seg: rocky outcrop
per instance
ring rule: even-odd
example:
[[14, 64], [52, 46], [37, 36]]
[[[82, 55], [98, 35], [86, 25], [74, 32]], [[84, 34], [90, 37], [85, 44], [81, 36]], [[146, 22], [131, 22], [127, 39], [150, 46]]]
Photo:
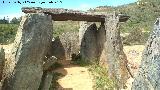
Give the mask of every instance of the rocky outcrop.
[[123, 51], [123, 47], [120, 35], [120, 30], [118, 28], [119, 21], [119, 17], [114, 14], [110, 14], [112, 15], [107, 15], [105, 24], [106, 34], [106, 38], [105, 49], [108, 67], [109, 76], [113, 78], [115, 80], [116, 86], [116, 87], [118, 90], [125, 87], [126, 80], [128, 79], [127, 61], [127, 59], [125, 53]]
[[71, 60], [72, 58], [72, 54], [78, 55], [76, 54], [78, 54], [80, 49], [79, 44], [79, 37], [77, 33], [73, 32], [66, 32], [68, 33], [63, 33], [63, 34], [55, 38], [55, 39], [52, 44], [52, 51], [53, 55], [57, 57], [58, 60]]
[[40, 14], [27, 14], [22, 20], [19, 28], [17, 33], [12, 52], [13, 55], [12, 58], [13, 63], [9, 74], [6, 78], [3, 85], [3, 90], [38, 90], [43, 72], [43, 60], [51, 44], [52, 38], [52, 33], [53, 29], [52, 20], [51, 16], [39, 13]]
[[154, 29], [151, 34], [146, 44], [146, 45], [145, 49], [143, 53], [142, 60], [139, 70], [139, 71], [133, 83], [132, 90], [160, 90], [160, 19], [159, 17], [155, 23], [155, 25]]
[[80, 51], [80, 55], [83, 60], [86, 60], [93, 61], [98, 59], [98, 55], [96, 54], [98, 54], [97, 47], [97, 27], [95, 23], [90, 24], [88, 23], [85, 23], [81, 24], [79, 32], [80, 32], [79, 34], [81, 43], [80, 47], [81, 45]]

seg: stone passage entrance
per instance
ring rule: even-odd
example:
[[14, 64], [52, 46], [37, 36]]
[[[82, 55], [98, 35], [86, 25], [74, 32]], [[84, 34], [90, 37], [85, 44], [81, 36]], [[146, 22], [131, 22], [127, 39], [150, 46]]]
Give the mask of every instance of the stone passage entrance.
[[[49, 88], [43, 84], [47, 78], [47, 76], [43, 76], [48, 74], [46, 70], [48, 69], [43, 67], [45, 66], [49, 67], [52, 62], [53, 64], [54, 59], [51, 55], [52, 42], [51, 42], [53, 37], [51, 33], [53, 28], [52, 25], [52, 21], [64, 21], [68, 20], [77, 21], [82, 21], [80, 27], [79, 31], [80, 53], [81, 57], [85, 60], [91, 61], [96, 59], [99, 60], [103, 56], [105, 57], [103, 61], [106, 63], [109, 69], [109, 73], [110, 77], [116, 80], [117, 89], [123, 88], [125, 83], [128, 76], [127, 65], [126, 57], [123, 51], [123, 47], [120, 36], [120, 32], [118, 28], [119, 22], [124, 22], [128, 20], [129, 16], [114, 14], [99, 15], [91, 13], [71, 10], [63, 9], [59, 9], [27, 8], [22, 8], [22, 11], [27, 14], [22, 20], [16, 38], [17, 41], [14, 42], [12, 61], [15, 61], [9, 69], [10, 72], [7, 72], [4, 81], [3, 89], [6, 90], [38, 90], [36, 89], [44, 90], [44, 87]], [[98, 30], [95, 23], [88, 23], [91, 22], [102, 22]], [[41, 62], [48, 62], [45, 65]], [[23, 83], [19, 82], [24, 79]], [[48, 56], [46, 61], [45, 56]]]

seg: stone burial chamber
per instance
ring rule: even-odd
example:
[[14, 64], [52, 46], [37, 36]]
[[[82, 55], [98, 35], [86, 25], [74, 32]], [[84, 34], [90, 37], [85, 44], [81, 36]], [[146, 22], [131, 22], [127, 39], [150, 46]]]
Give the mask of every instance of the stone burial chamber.
[[[18, 30], [17, 33], [12, 50], [12, 54], [11, 59], [12, 63], [9, 68], [5, 69], [5, 66], [4, 69], [9, 72], [4, 72], [6, 75], [2, 80], [3, 83], [2, 90], [48, 90], [51, 83], [52, 76], [50, 74], [51, 71], [47, 71], [51, 64], [57, 60], [70, 59], [72, 54], [79, 52], [76, 50], [80, 50], [80, 55], [82, 59], [90, 61], [96, 60], [103, 61], [109, 69], [109, 76], [116, 80], [117, 89], [125, 88], [125, 83], [129, 75], [127, 67], [127, 59], [123, 51], [123, 47], [122, 42], [120, 36], [120, 32], [118, 28], [120, 22], [124, 22], [128, 20], [129, 16], [114, 13], [112, 14], [100, 15], [92, 13], [73, 10], [54, 8], [27, 7], [22, 8], [22, 10], [26, 15], [23, 17]], [[61, 37], [57, 37], [53, 42], [52, 40], [53, 36], [52, 32], [54, 32], [54, 28], [51, 21], [68, 21], [66, 20], [80, 21], [80, 27], [78, 36], [73, 33], [74, 38], [70, 38], [70, 33], [66, 34]], [[101, 22], [100, 28], [93, 22]], [[75, 40], [79, 43], [74, 43]], [[63, 38], [67, 36], [69, 38]], [[43, 68], [45, 64], [45, 69]]]

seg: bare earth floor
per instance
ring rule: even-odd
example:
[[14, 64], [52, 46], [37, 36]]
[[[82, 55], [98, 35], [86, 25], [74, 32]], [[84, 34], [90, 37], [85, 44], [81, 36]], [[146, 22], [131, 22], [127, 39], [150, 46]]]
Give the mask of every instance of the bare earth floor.
[[[131, 69], [131, 71], [134, 77], [135, 77], [138, 71], [139, 66], [141, 63], [142, 57], [142, 53], [144, 49], [144, 45], [134, 45], [132, 46], [124, 46], [124, 51], [127, 57], [128, 62], [129, 66]], [[130, 77], [127, 81], [126, 85], [127, 85], [128, 88], [124, 90], [131, 90], [132, 83], [134, 80], [134, 79]]]
[[69, 63], [66, 64], [65, 62], [65, 65], [63, 61], [64, 67], [60, 68], [55, 71], [56, 72], [60, 73], [64, 75], [64, 77], [60, 78], [58, 81], [58, 82], [60, 86], [58, 90], [93, 90], [93, 87], [92, 89], [93, 85], [91, 73], [90, 75], [86, 67], [82, 67], [77, 65], [73, 65]]

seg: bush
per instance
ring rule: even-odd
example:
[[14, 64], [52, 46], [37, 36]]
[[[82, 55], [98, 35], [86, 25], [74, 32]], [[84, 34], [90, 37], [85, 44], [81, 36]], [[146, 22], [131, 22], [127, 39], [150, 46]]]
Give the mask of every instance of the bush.
[[18, 25], [16, 24], [0, 24], [0, 43], [3, 44], [8, 44], [13, 42], [15, 38], [16, 33], [18, 28]]
[[70, 32], [78, 32], [79, 28], [79, 22], [77, 21], [55, 21], [57, 22], [53, 22], [53, 36], [56, 37], [63, 34], [63, 33]]
[[149, 36], [149, 32], [143, 30], [139, 28], [134, 29], [133, 32], [132, 30], [128, 36], [124, 37], [123, 43], [127, 45], [131, 45], [140, 44], [145, 44]]
[[114, 80], [110, 79], [108, 75], [107, 68], [103, 67], [96, 63], [93, 64], [89, 66], [89, 70], [92, 74], [94, 76], [94, 80], [95, 84], [94, 88], [97, 90], [97, 89], [102, 90], [114, 90], [115, 86], [115, 84]]

